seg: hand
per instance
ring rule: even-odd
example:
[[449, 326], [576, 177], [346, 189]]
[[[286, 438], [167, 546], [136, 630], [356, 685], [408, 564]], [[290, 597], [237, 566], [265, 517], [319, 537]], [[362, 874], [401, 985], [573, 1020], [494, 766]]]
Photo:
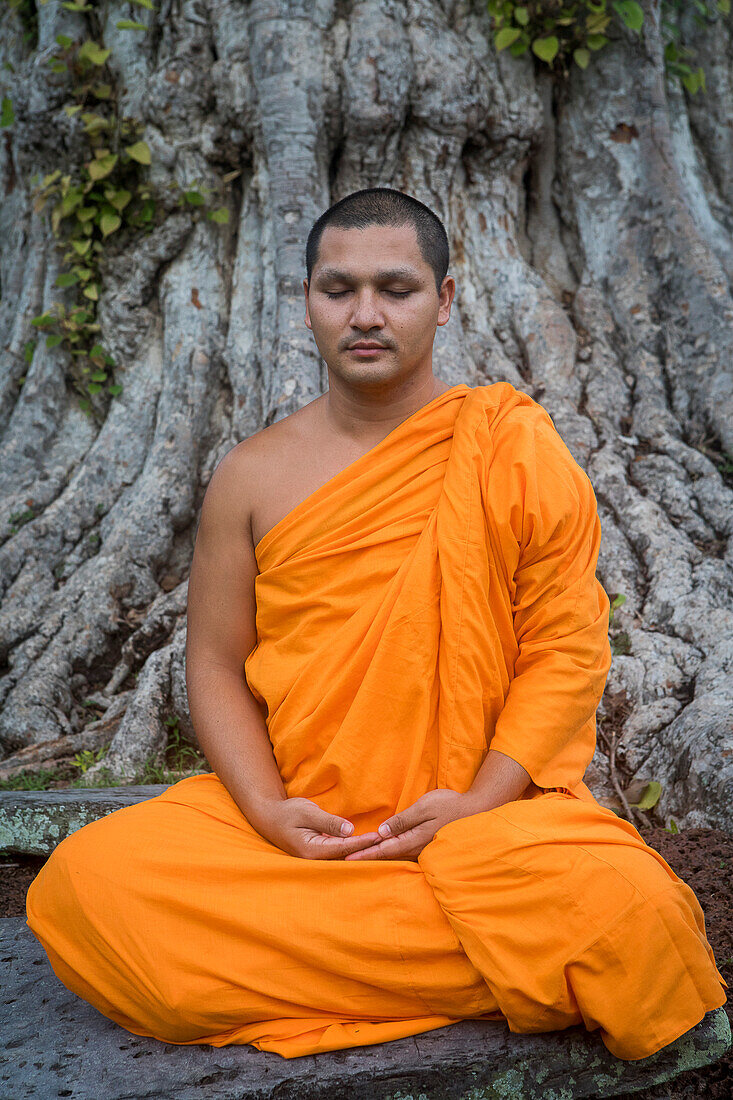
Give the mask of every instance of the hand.
[[270, 801], [258, 805], [256, 820], [251, 822], [260, 834], [288, 854], [308, 859], [341, 859], [366, 847], [381, 839], [377, 832], [369, 832], [357, 836], [343, 835], [342, 826], [347, 825], [353, 833], [353, 824], [338, 816], [325, 811], [308, 798], [297, 797], [276, 801]]
[[478, 813], [486, 808], [477, 802], [476, 798], [468, 793], [462, 794], [449, 789], [441, 788], [427, 792], [411, 805], [399, 813], [389, 818], [378, 827], [381, 834], [387, 825], [391, 834], [385, 840], [379, 834], [377, 841], [369, 846], [345, 856], [345, 860], [368, 859], [411, 860], [416, 861], [423, 848], [430, 842], [441, 827], [451, 821]]

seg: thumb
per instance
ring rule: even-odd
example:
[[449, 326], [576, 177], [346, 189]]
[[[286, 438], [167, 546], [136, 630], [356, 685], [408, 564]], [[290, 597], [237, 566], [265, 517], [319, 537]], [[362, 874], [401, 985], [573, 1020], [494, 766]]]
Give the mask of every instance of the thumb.
[[386, 819], [382, 824], [380, 824], [377, 831], [382, 838], [399, 835], [409, 829], [413, 825], [412, 821], [408, 820], [411, 816], [407, 810]]
[[318, 819], [320, 831], [329, 835], [344, 837], [352, 834], [354, 827], [352, 823], [337, 815], [329, 814], [324, 811], [319, 811]]

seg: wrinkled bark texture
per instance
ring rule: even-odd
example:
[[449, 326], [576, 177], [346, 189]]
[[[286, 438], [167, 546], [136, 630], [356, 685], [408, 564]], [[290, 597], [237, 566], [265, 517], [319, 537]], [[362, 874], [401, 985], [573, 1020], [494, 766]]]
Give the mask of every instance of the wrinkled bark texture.
[[[437, 330], [433, 369], [447, 383], [487, 384], [504, 378], [542, 403], [595, 488], [603, 530], [598, 576], [609, 595], [627, 597], [612, 619], [616, 651], [599, 715], [601, 735], [587, 779], [597, 798], [618, 805], [618, 787], [655, 778], [663, 787], [652, 821], [732, 829], [733, 773], [733, 494], [724, 456], [733, 452], [733, 158], [731, 129], [733, 66], [730, 19], [686, 31], [706, 71], [708, 90], [693, 97], [664, 76], [658, 0], [644, 0], [645, 28], [641, 37], [618, 26], [584, 72], [575, 66], [567, 86], [555, 85], [534, 58], [494, 51], [484, 0], [162, 0], [157, 12], [134, 9], [153, 29], [144, 37], [115, 29], [128, 4], [98, 4], [124, 113], [144, 119], [155, 184], [203, 182], [240, 168], [225, 227], [175, 211], [150, 236], [112, 242], [99, 316], [124, 389], [99, 426], [82, 413], [67, 382], [65, 354], [39, 340], [31, 365], [22, 357], [31, 319], [64, 295], [53, 284], [62, 264], [45, 215], [33, 213], [29, 177], [79, 164], [78, 130], [62, 110], [67, 93], [45, 64], [59, 32], [86, 37], [84, 18], [53, 1], [38, 7], [39, 47], [24, 47], [15, 15], [6, 14], [0, 49], [16, 73], [3, 73], [18, 119], [1, 144], [0, 359], [0, 766], [12, 767], [33, 744], [110, 745], [104, 764], [124, 779], [166, 744], [165, 718], [175, 714], [190, 738], [184, 676], [186, 586], [201, 499], [215, 464], [240, 440], [316, 398], [327, 386], [326, 370], [303, 318], [304, 247], [310, 225], [331, 202], [362, 186], [387, 185], [405, 190], [431, 205], [447, 226], [457, 293], [450, 324]], [[29, 502], [37, 515], [12, 533], [10, 518]], [[83, 701], [93, 693], [110, 709], [93, 722]]]

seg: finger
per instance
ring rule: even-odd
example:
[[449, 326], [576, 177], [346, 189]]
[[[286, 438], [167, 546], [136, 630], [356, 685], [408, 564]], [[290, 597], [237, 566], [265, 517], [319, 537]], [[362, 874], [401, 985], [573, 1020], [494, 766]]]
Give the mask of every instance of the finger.
[[320, 810], [316, 819], [313, 825], [317, 827], [319, 832], [332, 837], [344, 838], [352, 836], [354, 831], [354, 827], [353, 823], [337, 815], [328, 814]]
[[378, 826], [378, 833], [383, 839], [404, 835], [409, 831], [418, 827], [427, 820], [428, 816], [424, 808], [417, 807], [413, 804], [405, 810], [386, 819]]
[[407, 840], [402, 837], [394, 837], [382, 841], [362, 850], [346, 856], [345, 859], [352, 860], [362, 859], [383, 860], [407, 859], [411, 858], [411, 854], [414, 847], [414, 839]]
[[321, 858], [342, 859], [347, 855], [369, 847], [380, 840], [379, 835], [373, 832], [346, 838], [333, 837], [322, 833], [311, 832], [305, 838], [308, 845], [309, 854]]

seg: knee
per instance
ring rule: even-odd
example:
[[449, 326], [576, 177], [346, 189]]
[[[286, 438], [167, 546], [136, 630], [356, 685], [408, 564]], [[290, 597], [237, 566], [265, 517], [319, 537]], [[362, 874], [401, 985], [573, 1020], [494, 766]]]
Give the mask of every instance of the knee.
[[532, 876], [549, 888], [555, 883], [572, 896], [584, 897], [589, 890], [616, 906], [623, 906], [653, 895], [679, 879], [660, 855], [646, 844], [633, 826], [596, 803], [579, 800], [570, 795], [552, 793], [536, 799], [512, 801], [489, 811], [453, 821], [442, 827], [420, 855], [419, 865], [428, 878], [488, 881], [508, 875]]
[[95, 861], [99, 859], [99, 848], [87, 832], [100, 822], [92, 822], [66, 836], [55, 848], [31, 883], [26, 896], [27, 922], [32, 931], [44, 929], [68, 919], [73, 910], [81, 904], [80, 896], [85, 878], [94, 874]]

